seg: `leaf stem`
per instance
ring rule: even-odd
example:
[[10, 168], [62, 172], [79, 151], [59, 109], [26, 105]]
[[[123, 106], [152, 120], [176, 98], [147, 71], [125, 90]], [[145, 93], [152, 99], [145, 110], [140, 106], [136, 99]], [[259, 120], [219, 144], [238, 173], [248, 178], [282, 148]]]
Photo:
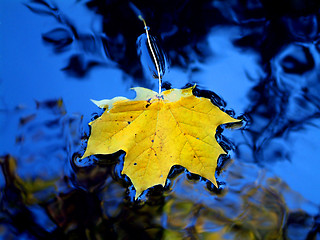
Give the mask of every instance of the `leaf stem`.
[[152, 54], [153, 59], [155, 63], [158, 74], [159, 86], [159, 96], [161, 93], [161, 78], [158, 62], [155, 54], [152, 47], [148, 31], [148, 25], [147, 27], [146, 22], [142, 16], [143, 15], [139, 15], [138, 18], [142, 21], [143, 21], [144, 24], [147, 37], [148, 44], [151, 52]]

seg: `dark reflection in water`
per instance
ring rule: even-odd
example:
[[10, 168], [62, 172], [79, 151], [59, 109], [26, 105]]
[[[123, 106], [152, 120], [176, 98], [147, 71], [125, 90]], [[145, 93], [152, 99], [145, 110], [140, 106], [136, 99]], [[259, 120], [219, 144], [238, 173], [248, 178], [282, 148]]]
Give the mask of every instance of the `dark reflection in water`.
[[[125, 152], [121, 151], [112, 155], [91, 157], [81, 160], [90, 131], [87, 124], [86, 108], [80, 113], [69, 112], [65, 105], [65, 96], [84, 91], [81, 87], [59, 92], [62, 98], [41, 100], [35, 99], [34, 107], [19, 105], [11, 109], [2, 103], [0, 113], [7, 121], [0, 125], [9, 128], [16, 144], [12, 146], [3, 139], [0, 162], [1, 170], [0, 236], [4, 239], [316, 239], [320, 237], [318, 169], [320, 112], [319, 57], [319, 1], [267, 1], [261, 0], [233, 1], [102, 1], [90, 0], [73, 2], [73, 7], [81, 6], [94, 20], [90, 30], [82, 28], [81, 19], [86, 17], [72, 8], [67, 11], [60, 2], [40, 0], [23, 1], [25, 8], [44, 19], [50, 18], [53, 22], [42, 31], [42, 41], [49, 50], [67, 62], [61, 69], [67, 76], [68, 82], [77, 79], [91, 81], [93, 89], [96, 79], [90, 79], [89, 73], [101, 68], [111, 68], [118, 69], [132, 77], [135, 85], [152, 87], [156, 85], [156, 70], [148, 49], [142, 22], [137, 18], [137, 12], [142, 13], [149, 26], [153, 45], [158, 49], [157, 56], [160, 61], [161, 73], [167, 80], [162, 87], [166, 89], [193, 85], [192, 77], [184, 79], [181, 86], [174, 85], [175, 78], [185, 78], [184, 72], [196, 77], [232, 56], [255, 56], [254, 65], [260, 71], [257, 78], [246, 71], [245, 80], [238, 76], [232, 62], [219, 66], [219, 74], [234, 72], [235, 80], [223, 89], [230, 89], [240, 86], [238, 90], [246, 101], [237, 100], [237, 106], [230, 105], [211, 88], [216, 80], [208, 73], [196, 80], [195, 95], [210, 98], [214, 104], [231, 115], [244, 119], [245, 125], [241, 130], [222, 132], [226, 126], [218, 127], [216, 139], [230, 155], [220, 157], [217, 170], [218, 189], [205, 179], [191, 173], [179, 166], [173, 167], [164, 188], [157, 186], [145, 191], [138, 201], [134, 201], [134, 190], [129, 179], [121, 174]], [[106, 79], [106, 98], [114, 98], [113, 89], [128, 87], [121, 82], [115, 86], [107, 86], [110, 75]], [[13, 98], [1, 96], [1, 103], [10, 102]], [[218, 33], [224, 42], [221, 46], [211, 47], [218, 44]], [[10, 82], [11, 78], [3, 77], [2, 82]], [[99, 116], [100, 112], [92, 115], [92, 120]], [[242, 62], [237, 61], [235, 65], [246, 66]], [[242, 110], [235, 112], [230, 107]]]
[[[165, 192], [160, 188], [154, 188], [148, 196], [146, 202], [134, 202], [128, 198], [126, 193], [127, 182], [117, 177], [115, 171], [115, 164], [106, 159], [99, 163], [86, 168], [75, 170], [73, 180], [66, 176], [60, 179], [44, 180], [40, 179], [30, 180], [23, 180], [16, 174], [15, 159], [9, 156], [1, 159], [2, 170], [6, 177], [6, 184], [3, 190], [2, 203], [2, 226], [7, 230], [2, 232], [2, 236], [6, 239], [15, 236], [40, 239], [44, 238], [49, 239], [99, 239], [103, 238], [112, 239], [197, 239], [304, 239], [308, 236], [315, 236], [319, 227], [316, 219], [298, 208], [304, 204], [310, 204], [300, 196], [289, 189], [287, 185], [277, 178], [261, 177], [257, 167], [237, 163], [228, 168], [226, 179], [229, 188], [219, 192], [213, 191], [206, 191], [206, 181], [198, 177], [184, 173], [171, 178]], [[294, 199], [294, 205], [289, 207], [286, 202], [289, 199]], [[59, 193], [53, 189], [49, 191], [51, 187], [60, 188]], [[9, 232], [9, 225], [15, 229]]]

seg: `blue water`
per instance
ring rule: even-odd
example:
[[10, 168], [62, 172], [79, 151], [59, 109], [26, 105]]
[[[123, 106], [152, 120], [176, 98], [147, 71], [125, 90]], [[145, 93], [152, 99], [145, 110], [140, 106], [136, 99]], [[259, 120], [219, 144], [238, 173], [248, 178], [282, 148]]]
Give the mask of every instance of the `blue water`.
[[[319, 24], [319, 4], [315, 1], [288, 1], [285, 6], [273, 1], [204, 1], [200, 3], [195, 1], [155, 3], [134, 1], [130, 4], [125, 1], [19, 1], [1, 0], [0, 5], [0, 161], [2, 169], [0, 176], [1, 199], [0, 224], [0, 236], [4, 239], [191, 239], [320, 239], [319, 207], [320, 203], [319, 146], [320, 139]], [[200, 94], [211, 97], [213, 102], [224, 110], [233, 110], [234, 116], [245, 120], [241, 129], [226, 129], [216, 137], [229, 152], [228, 156], [221, 159], [221, 165], [216, 175], [221, 188], [217, 189], [206, 180], [178, 167], [171, 173], [164, 190], [158, 186], [146, 192], [134, 203], [134, 189], [128, 178], [120, 174], [125, 153], [107, 157], [99, 156], [80, 161], [89, 133], [88, 122], [102, 113], [89, 99], [109, 99], [117, 96], [134, 97], [131, 87], [140, 86], [157, 90], [158, 82], [154, 77], [156, 70], [147, 49], [144, 25], [135, 15], [142, 12], [149, 26], [154, 45], [158, 46], [164, 85], [178, 88], [195, 83]]]

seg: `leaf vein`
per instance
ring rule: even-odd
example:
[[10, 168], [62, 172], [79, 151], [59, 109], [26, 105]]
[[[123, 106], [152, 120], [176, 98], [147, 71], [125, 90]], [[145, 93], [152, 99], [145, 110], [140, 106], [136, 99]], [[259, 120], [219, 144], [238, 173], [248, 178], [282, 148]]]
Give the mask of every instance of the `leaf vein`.
[[[203, 165], [199, 157], [198, 156], [197, 152], [195, 150], [187, 138], [185, 136], [186, 141], [182, 149], [186, 147], [184, 146], [188, 143], [192, 149], [196, 156], [199, 160], [201, 162], [202, 168], [203, 166]], [[182, 133], [184, 133], [181, 128], [178, 121], [177, 120], [172, 111], [169, 105], [168, 106], [169, 111], [174, 119], [177, 123], [177, 125], [179, 129]], [[183, 151], [180, 151], [180, 155], [181, 157], [181, 152]]]

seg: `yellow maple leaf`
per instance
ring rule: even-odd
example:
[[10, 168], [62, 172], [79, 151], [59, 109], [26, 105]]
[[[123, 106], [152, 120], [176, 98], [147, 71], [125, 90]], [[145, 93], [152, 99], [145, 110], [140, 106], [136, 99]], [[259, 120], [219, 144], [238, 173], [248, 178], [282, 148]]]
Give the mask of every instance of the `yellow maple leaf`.
[[239, 122], [240, 120], [234, 119], [211, 103], [209, 98], [197, 97], [192, 94], [193, 87], [185, 89], [173, 89], [165, 91], [159, 94], [146, 88], [134, 88], [137, 94], [136, 98], [132, 100], [122, 97], [118, 97], [110, 100], [94, 101], [99, 107], [107, 109], [102, 116], [91, 122], [91, 134], [88, 141], [87, 148], [82, 158], [96, 154], [111, 154], [121, 150], [126, 152], [122, 174], [126, 174], [131, 180], [136, 190], [136, 198], [145, 190], [160, 183], [163, 187], [172, 165], [181, 165], [192, 173], [198, 174], [209, 180], [216, 186], [215, 172], [219, 155], [226, 153], [217, 142], [215, 138], [216, 129], [220, 124]]

